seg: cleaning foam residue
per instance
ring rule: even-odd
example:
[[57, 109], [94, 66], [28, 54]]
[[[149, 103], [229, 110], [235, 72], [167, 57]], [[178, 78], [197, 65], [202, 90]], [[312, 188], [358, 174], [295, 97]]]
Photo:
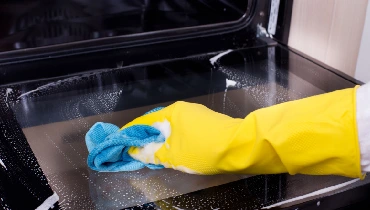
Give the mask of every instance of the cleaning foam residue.
[[7, 171], [7, 168], [2, 160], [0, 158], [0, 165], [2, 165]]
[[231, 87], [235, 87], [237, 83], [236, 81], [232, 80], [226, 79], [226, 86], [227, 88]]
[[[64, 83], [69, 82], [69, 83], [78, 80], [95, 75], [98, 75], [102, 72], [96, 71], [99, 69], [96, 69], [95, 72], [87, 73], [79, 76], [75, 76], [49, 83], [38, 87], [37, 88], [24, 93], [19, 96], [18, 95], [18, 100], [19, 99], [32, 93], [35, 92], [46, 89], [52, 87], [58, 86]], [[107, 69], [100, 69], [102, 71], [107, 71]]]
[[[142, 148], [141, 148], [139, 152], [135, 154], [130, 154], [133, 158], [142, 162], [147, 163], [156, 164], [155, 161], [155, 153], [166, 143], [157, 143], [153, 142], [146, 145]], [[170, 136], [171, 132], [171, 126], [168, 120], [164, 120], [163, 122], [155, 122], [152, 126], [160, 131], [163, 136], [164, 134], [166, 141], [169, 136]], [[170, 148], [168, 144], [166, 144], [166, 148]]]
[[170, 168], [180, 171], [190, 174], [202, 174], [200, 173], [188, 168], [189, 167], [181, 166], [182, 165], [177, 166], [166, 163], [160, 163], [166, 168]]
[[272, 38], [272, 35], [267, 32], [269, 31], [265, 30], [267, 29], [263, 27], [262, 24], [257, 24], [257, 37], [261, 37], [265, 36], [263, 37], [268, 37]]
[[162, 122], [157, 122], [152, 125], [152, 127], [153, 127], [157, 129], [161, 132], [161, 134], [165, 136], [166, 139], [169, 138], [169, 137], [171, 133], [171, 126], [169, 122], [170, 121], [165, 120]]
[[226, 86], [224, 94], [223, 103], [223, 113], [225, 113], [226, 102], [226, 98], [227, 92], [229, 87], [235, 87], [237, 83], [236, 81], [232, 80], [226, 79]]
[[[157, 164], [155, 161], [155, 154], [164, 144], [168, 150], [171, 147], [166, 143], [157, 143], [153, 142], [146, 145], [142, 148], [138, 152], [134, 154], [130, 154], [133, 158], [142, 162], [146, 163]], [[157, 129], [165, 136], [166, 140], [171, 134], [171, 126], [169, 122], [170, 121], [165, 120], [162, 122], [157, 122], [152, 125], [153, 127]], [[166, 168], [170, 168], [191, 174], [201, 174], [184, 166], [178, 166], [172, 165], [168, 163], [159, 163], [161, 164]]]
[[8, 99], [9, 94], [13, 92], [13, 89], [11, 88], [7, 88], [6, 91], [6, 96], [5, 100], [7, 103]]
[[230, 49], [224, 52], [220, 53], [217, 55], [209, 59], [210, 62], [213, 66], [216, 62], [216, 61], [225, 55], [233, 51], [233, 50]]
[[54, 205], [59, 201], [59, 197], [55, 192], [54, 194], [47, 198], [40, 206], [35, 209], [38, 210], [47, 210], [51, 208], [54, 208]]
[[5, 101], [7, 106], [8, 106], [8, 102], [7, 104], [8, 100], [9, 94], [13, 92], [13, 89], [9, 88], [6, 89], [5, 97]]
[[40, 86], [35, 89], [22, 94], [18, 97], [18, 99], [28, 95], [34, 92], [35, 92], [51, 87], [57, 86], [63, 83], [64, 82], [69, 82], [80, 79], [82, 77], [75, 76], [73, 77], [72, 77], [62, 80], [57, 80], [59, 81], [49, 83], [45, 85]]
[[156, 164], [155, 161], [155, 153], [162, 147], [164, 143], [157, 143], [153, 142], [146, 145], [142, 148], [140, 149], [138, 153], [132, 154], [130, 154], [133, 158], [140, 161], [144, 163], [147, 163]]

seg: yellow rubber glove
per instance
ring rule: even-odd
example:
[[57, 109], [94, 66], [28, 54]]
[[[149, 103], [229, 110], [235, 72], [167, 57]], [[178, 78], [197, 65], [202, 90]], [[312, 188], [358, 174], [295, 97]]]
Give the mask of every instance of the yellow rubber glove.
[[129, 153], [132, 157], [143, 162], [163, 165], [168, 168], [172, 168], [190, 173], [203, 174], [237, 173], [248, 174], [271, 174], [280, 173], [322, 175], [330, 174], [363, 178], [360, 163], [360, 154], [358, 142], [355, 113], [356, 102], [356, 87], [289, 102], [257, 110], [251, 113], [244, 119], [236, 119], [213, 111], [201, 105], [183, 102], [177, 102], [159, 111], [137, 118], [122, 128], [138, 124], [152, 125], [169, 121], [170, 133], [164, 144], [155, 143], [142, 148], [130, 148]]

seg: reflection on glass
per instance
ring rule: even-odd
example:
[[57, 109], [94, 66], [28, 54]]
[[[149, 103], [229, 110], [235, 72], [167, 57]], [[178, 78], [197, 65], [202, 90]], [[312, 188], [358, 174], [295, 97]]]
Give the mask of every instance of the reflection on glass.
[[31, 1], [8, 1], [0, 3], [0, 51], [38, 47], [77, 41], [140, 33], [197, 26], [234, 21], [242, 17], [247, 10], [248, 0], [225, 0], [219, 1], [197, 0], [192, 1], [174, 0], [99, 0], [95, 1], [89, 0], [36, 0]]
[[[185, 174], [171, 169], [155, 170], [145, 169], [133, 172], [101, 173], [90, 170], [86, 165], [87, 151], [84, 139], [86, 131], [97, 121], [108, 122], [121, 126], [156, 106], [165, 106], [178, 100], [200, 103], [216, 111], [235, 117], [242, 118], [255, 109], [328, 91], [332, 88], [325, 85], [328, 80], [338, 84], [337, 88], [354, 85], [342, 79], [298, 56], [287, 52], [277, 47], [272, 50], [267, 47], [234, 51], [221, 58], [213, 65], [209, 61], [211, 55], [128, 69], [117, 69], [72, 77], [62, 80], [43, 82], [32, 82], [12, 86], [11, 105], [34, 153], [38, 160], [52, 188], [60, 197], [60, 206], [67, 209], [114, 209], [134, 206], [171, 197], [180, 196], [177, 200], [194, 199], [190, 196], [181, 196], [187, 193], [247, 178], [247, 175], [233, 175], [201, 176]], [[305, 177], [310, 182], [301, 182], [303, 191], [296, 191], [293, 179], [289, 179], [293, 184], [286, 188], [288, 196], [299, 196], [301, 192], [311, 192], [314, 186], [326, 187], [333, 183], [341, 183], [347, 179], [334, 177], [331, 182], [320, 182], [321, 178]], [[254, 202], [267, 202], [274, 197], [270, 195], [263, 201], [255, 198]], [[194, 201], [188, 200], [192, 202], [206, 204], [201, 200]], [[314, 72], [306, 77], [307, 70]], [[243, 189], [253, 186], [250, 182]], [[209, 198], [217, 200], [218, 195]], [[228, 86], [227, 80], [233, 84]], [[320, 184], [312, 185], [313, 181]], [[181, 201], [177, 206], [182, 207]], [[265, 188], [261, 189], [263, 194]]]

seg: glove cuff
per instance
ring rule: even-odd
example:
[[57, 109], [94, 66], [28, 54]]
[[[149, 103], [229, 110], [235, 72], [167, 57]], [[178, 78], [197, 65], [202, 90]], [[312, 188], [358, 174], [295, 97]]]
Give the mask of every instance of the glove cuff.
[[356, 117], [358, 132], [358, 136], [360, 148], [361, 158], [361, 168], [363, 172], [370, 172], [370, 83], [362, 86], [357, 89], [356, 96]]

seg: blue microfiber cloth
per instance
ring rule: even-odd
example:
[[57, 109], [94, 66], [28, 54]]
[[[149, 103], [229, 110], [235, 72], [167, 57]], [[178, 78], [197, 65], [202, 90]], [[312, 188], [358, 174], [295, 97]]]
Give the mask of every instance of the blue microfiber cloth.
[[[164, 168], [162, 165], [148, 164], [142, 162], [134, 159], [128, 154], [128, 151], [131, 146], [142, 147], [149, 143], [155, 142], [158, 143], [166, 141], [164, 135], [157, 129], [151, 126], [145, 125], [135, 125], [121, 130], [115, 125], [108, 123], [99, 122], [94, 124], [86, 134], [85, 139], [89, 153], [87, 163], [90, 168], [97, 171], [106, 172], [131, 171], [141, 169], [145, 167], [152, 169], [159, 169]], [[144, 114], [148, 114], [159, 110], [163, 107], [159, 107]]]

